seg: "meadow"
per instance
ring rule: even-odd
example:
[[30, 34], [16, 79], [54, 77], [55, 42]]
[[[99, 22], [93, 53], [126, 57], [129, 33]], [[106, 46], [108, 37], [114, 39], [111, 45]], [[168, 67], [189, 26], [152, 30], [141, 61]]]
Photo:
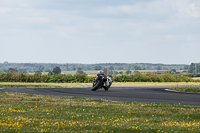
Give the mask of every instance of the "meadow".
[[200, 132], [200, 107], [187, 106], [166, 104], [150, 103], [122, 102], [116, 102], [101, 100], [91, 99], [87, 98], [67, 97], [62, 97], [44, 96], [27, 94], [0, 92], [0, 132], [4, 132], [8, 133], [19, 132], [21, 133], [26, 132], [71, 132], [75, 133], [82, 132], [112, 132], [116, 133], [127, 132], [141, 132], [145, 133], [147, 132], [151, 133], [158, 132], [178, 132]]

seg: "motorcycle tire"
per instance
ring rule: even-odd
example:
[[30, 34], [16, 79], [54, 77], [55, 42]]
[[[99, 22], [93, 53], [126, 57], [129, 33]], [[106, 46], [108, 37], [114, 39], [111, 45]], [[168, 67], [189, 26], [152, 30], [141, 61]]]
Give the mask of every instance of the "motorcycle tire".
[[109, 88], [105, 86], [103, 87], [105, 91], [108, 91]]
[[96, 84], [93, 83], [93, 88], [90, 90], [95, 91], [99, 88], [99, 87], [101, 83], [102, 82], [98, 80]]

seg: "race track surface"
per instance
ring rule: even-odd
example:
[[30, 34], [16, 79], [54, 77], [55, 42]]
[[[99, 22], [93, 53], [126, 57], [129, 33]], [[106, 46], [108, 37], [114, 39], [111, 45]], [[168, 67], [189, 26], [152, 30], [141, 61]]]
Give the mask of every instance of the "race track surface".
[[123, 102], [126, 101], [130, 101], [146, 103], [159, 103], [178, 104], [185, 105], [200, 106], [200, 94], [188, 93], [169, 91], [165, 90], [171, 87], [169, 86], [135, 86], [133, 87], [112, 87], [107, 91], [102, 90], [104, 89], [100, 89], [96, 91], [91, 91], [91, 87], [83, 88], [10, 88], [0, 89], [0, 91], [7, 92], [13, 92], [30, 94], [43, 95], [55, 96], [64, 97], [70, 96], [81, 97], [91, 98], [108, 100], [115, 101], [119, 101]]

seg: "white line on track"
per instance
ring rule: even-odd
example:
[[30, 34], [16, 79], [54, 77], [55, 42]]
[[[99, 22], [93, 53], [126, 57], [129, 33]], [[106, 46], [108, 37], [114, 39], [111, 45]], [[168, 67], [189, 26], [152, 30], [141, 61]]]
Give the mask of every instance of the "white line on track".
[[179, 91], [171, 90], [167, 89], [164, 90], [168, 91], [179, 92], [181, 91]]
[[[182, 93], [179, 91], [171, 90], [167, 89], [164, 89], [167, 91], [178, 92]], [[197, 93], [187, 92], [182, 92], [184, 93], [195, 94]]]
[[0, 88], [0, 90], [3, 89], [5, 88]]

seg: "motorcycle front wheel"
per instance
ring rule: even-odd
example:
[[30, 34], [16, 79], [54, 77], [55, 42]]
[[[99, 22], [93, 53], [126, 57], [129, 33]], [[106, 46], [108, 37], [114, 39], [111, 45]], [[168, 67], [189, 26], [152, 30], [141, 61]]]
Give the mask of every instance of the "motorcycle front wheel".
[[100, 80], [96, 80], [98, 81], [93, 82], [93, 88], [90, 90], [95, 91], [99, 88], [99, 87], [101, 83]]

